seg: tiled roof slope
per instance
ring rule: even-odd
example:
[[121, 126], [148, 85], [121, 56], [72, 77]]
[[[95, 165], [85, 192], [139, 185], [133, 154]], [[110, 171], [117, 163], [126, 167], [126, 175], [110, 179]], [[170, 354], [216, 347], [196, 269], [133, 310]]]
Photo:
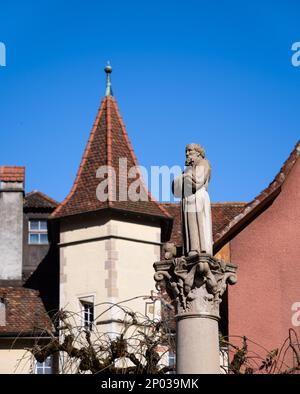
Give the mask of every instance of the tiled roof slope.
[[[132, 167], [138, 165], [115, 99], [111, 96], [108, 96], [103, 99], [84, 154], [72, 189], [70, 193], [67, 197], [57, 208], [51, 217], [56, 218], [109, 208], [140, 214], [163, 217], [163, 218], [170, 219], [168, 212], [153, 199], [149, 194], [145, 185], [143, 189], [145, 194], [149, 196], [148, 201], [119, 201], [119, 158], [126, 158], [128, 171]], [[96, 173], [98, 168], [105, 165], [113, 167], [116, 173], [117, 184], [115, 201], [110, 195], [108, 201], [102, 202], [97, 199], [96, 194], [96, 190], [101, 180], [96, 177]], [[135, 179], [128, 179], [127, 184], [128, 188]]]
[[21, 166], [22, 167], [16, 166], [0, 166], [0, 181], [7, 182], [24, 182], [25, 176], [25, 167]]
[[53, 330], [51, 322], [46, 312], [43, 304], [39, 296], [38, 291], [19, 287], [0, 287], [0, 298], [4, 301], [6, 312], [6, 320], [5, 325], [0, 325], [0, 335], [11, 334], [35, 334], [40, 333], [45, 330]]
[[225, 226], [229, 223], [231, 219], [241, 212], [244, 208], [246, 204], [245, 202], [222, 202], [218, 203], [212, 203], [212, 220], [213, 234], [215, 239], [217, 233]]
[[59, 203], [43, 193], [39, 191], [33, 191], [29, 193], [28, 192], [25, 196], [24, 203], [24, 208], [31, 208], [40, 209], [38, 208], [45, 209], [52, 209], [56, 208], [59, 204]]
[[[242, 211], [247, 203], [239, 202], [228, 202], [222, 203], [211, 203], [212, 214], [212, 218], [213, 234], [214, 238], [219, 231], [230, 222], [230, 220]], [[164, 208], [167, 209], [170, 214], [174, 219], [172, 232], [170, 242], [174, 242], [177, 246], [181, 246], [183, 243], [182, 237], [181, 222], [181, 212], [179, 203], [163, 203]]]
[[215, 235], [215, 244], [219, 249], [239, 232], [268, 207], [271, 202], [277, 197], [281, 190], [281, 188], [291, 171], [300, 156], [300, 141], [298, 141], [290, 155], [283, 165], [278, 173], [268, 187], [261, 192], [261, 193], [245, 206], [243, 210], [236, 215], [222, 228]]

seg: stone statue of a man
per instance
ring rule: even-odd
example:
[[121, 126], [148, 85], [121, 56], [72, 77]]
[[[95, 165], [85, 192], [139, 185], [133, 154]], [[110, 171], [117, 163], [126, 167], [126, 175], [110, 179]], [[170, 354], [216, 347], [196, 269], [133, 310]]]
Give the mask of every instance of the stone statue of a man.
[[201, 145], [193, 143], [186, 146], [186, 167], [182, 174], [174, 179], [172, 187], [174, 195], [181, 199], [182, 225], [184, 244], [184, 254], [189, 256], [204, 253], [212, 255], [212, 244], [213, 246], [212, 230], [211, 209], [209, 196], [207, 191], [208, 185], [210, 179], [211, 169], [209, 161], [205, 159], [205, 153], [204, 149]]

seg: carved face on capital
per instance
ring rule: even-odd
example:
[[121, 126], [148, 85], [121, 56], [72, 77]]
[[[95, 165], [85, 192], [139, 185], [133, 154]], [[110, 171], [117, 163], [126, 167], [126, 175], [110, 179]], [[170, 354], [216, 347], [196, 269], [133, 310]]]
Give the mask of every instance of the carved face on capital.
[[199, 158], [204, 157], [204, 150], [200, 145], [196, 144], [188, 144], [186, 147], [186, 159], [185, 164], [188, 166], [190, 166], [194, 164]]

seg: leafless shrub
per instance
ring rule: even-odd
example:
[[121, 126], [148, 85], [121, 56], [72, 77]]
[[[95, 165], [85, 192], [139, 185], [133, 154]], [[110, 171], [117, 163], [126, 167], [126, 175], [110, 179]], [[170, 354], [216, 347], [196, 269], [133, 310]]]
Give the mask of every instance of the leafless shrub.
[[[125, 303], [132, 300], [126, 300], [116, 304], [110, 303], [100, 303], [104, 310], [95, 319], [92, 329], [87, 329], [83, 327], [80, 314], [61, 310], [56, 315], [54, 319], [56, 333], [46, 331], [47, 336], [51, 338], [47, 343], [41, 336], [32, 348], [27, 349], [38, 362], [43, 362], [50, 356], [55, 356], [59, 358], [60, 373], [81, 373], [100, 374], [104, 373], [117, 374], [162, 374], [175, 372], [175, 365], [169, 365], [168, 353], [175, 354], [174, 313], [172, 305], [160, 293], [156, 296], [152, 295], [146, 296], [134, 297], [163, 303], [162, 314], [156, 318], [150, 318], [140, 313], [132, 311]], [[232, 374], [290, 374], [297, 373], [300, 369], [300, 343], [295, 330], [290, 329], [287, 337], [281, 347], [270, 351], [247, 337], [243, 336], [220, 337], [220, 347], [224, 362], [221, 366], [223, 373]]]
[[[225, 372], [231, 374], [292, 374], [297, 373], [300, 369], [300, 344], [297, 334], [294, 329], [289, 329], [288, 336], [283, 343], [280, 348], [276, 348], [270, 351], [266, 349], [261, 345], [246, 337], [232, 336], [228, 338], [222, 337], [220, 341], [221, 348], [228, 352], [228, 356], [229, 362], [227, 366], [223, 367]], [[238, 347], [235, 343], [240, 340], [243, 343]]]
[[[173, 371], [174, 367], [168, 365], [168, 352], [175, 352], [175, 344], [168, 320], [153, 319], [131, 310], [122, 304], [130, 300], [126, 300], [116, 304], [107, 303], [97, 304], [104, 307], [104, 311], [96, 318], [90, 330], [83, 327], [80, 313], [73, 313], [61, 309], [54, 318], [54, 323], [56, 327], [56, 336], [49, 332], [47, 333], [52, 339], [46, 344], [41, 345], [39, 340], [29, 351], [38, 362], [43, 362], [50, 356], [57, 356], [60, 360], [60, 373], [84, 373], [99, 374], [103, 373], [120, 374], [161, 374]], [[158, 300], [160, 296], [146, 296], [136, 297], [137, 298], [149, 299], [153, 301]], [[116, 316], [112, 319], [111, 315]]]

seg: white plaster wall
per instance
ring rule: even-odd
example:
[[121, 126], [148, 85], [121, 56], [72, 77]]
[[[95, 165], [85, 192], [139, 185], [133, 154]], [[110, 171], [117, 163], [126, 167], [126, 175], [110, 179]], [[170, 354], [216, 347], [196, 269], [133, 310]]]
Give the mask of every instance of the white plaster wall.
[[92, 238], [95, 238], [107, 235], [107, 226], [108, 220], [98, 214], [84, 219], [79, 218], [63, 219], [60, 225], [60, 243], [64, 244], [64, 243], [80, 241], [84, 240], [88, 240]]
[[[155, 290], [153, 263], [160, 259], [160, 227], [115, 220], [106, 220], [94, 217], [87, 222], [81, 223], [75, 221], [73, 226], [71, 221], [62, 224], [60, 238], [61, 247], [60, 252], [60, 307], [70, 311], [79, 312], [80, 308], [79, 299], [86, 296], [93, 296], [95, 305], [104, 302], [117, 302], [141, 295], [150, 295], [151, 290]], [[143, 314], [145, 313], [145, 300], [138, 299], [127, 303], [130, 308]], [[96, 306], [95, 311], [95, 317], [107, 307]], [[120, 317], [115, 311], [105, 316], [105, 318]], [[110, 238], [112, 236], [130, 238], [130, 240]], [[88, 243], [88, 240], [102, 237], [106, 239], [98, 239]], [[75, 244], [63, 245], [63, 243], [75, 242]]]
[[[159, 260], [159, 246], [155, 246], [150, 244], [143, 244], [135, 242], [130, 242], [122, 240], [117, 240], [116, 245], [119, 253], [118, 270], [117, 268], [118, 277], [119, 300], [124, 300], [143, 295], [151, 295], [151, 290], [155, 291], [155, 283], [153, 277], [154, 274], [153, 263]], [[129, 307], [144, 314], [145, 314], [145, 300], [137, 299], [127, 303]]]
[[152, 226], [148, 224], [144, 224], [129, 222], [114, 220], [110, 220], [112, 230], [112, 234], [116, 233], [119, 237], [120, 236], [128, 237], [155, 243], [160, 242], [160, 238], [161, 232], [160, 227], [154, 225]]
[[79, 299], [89, 296], [93, 296], [95, 304], [106, 299], [105, 289], [105, 245], [104, 241], [98, 241], [68, 246], [60, 250], [60, 307], [73, 312], [79, 311], [80, 307]]
[[[21, 349], [0, 349], [0, 374], [15, 374], [13, 373], [22, 374], [28, 374], [32, 372], [33, 366], [33, 358], [30, 353]], [[21, 362], [18, 360], [22, 360]]]

